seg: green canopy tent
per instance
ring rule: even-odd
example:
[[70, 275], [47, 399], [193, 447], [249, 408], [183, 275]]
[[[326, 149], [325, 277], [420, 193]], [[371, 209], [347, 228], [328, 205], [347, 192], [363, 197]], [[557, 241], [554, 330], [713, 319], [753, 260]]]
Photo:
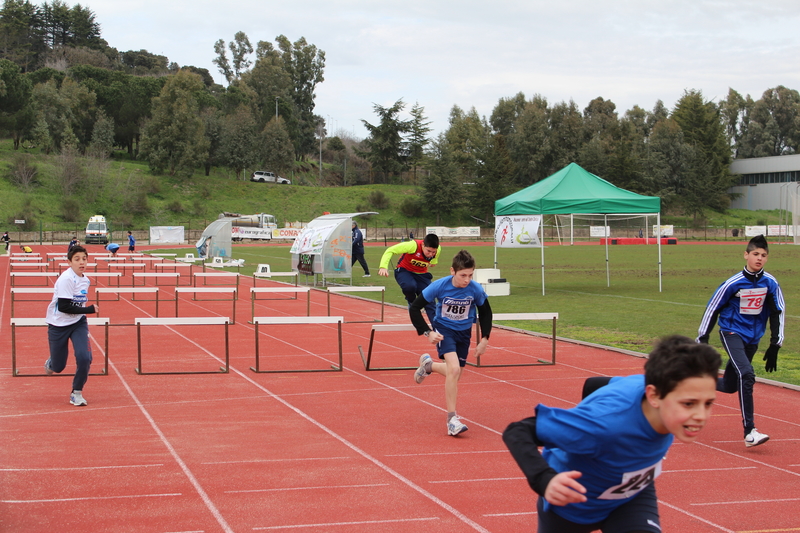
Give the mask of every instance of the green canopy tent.
[[[654, 215], [657, 219], [657, 227], [660, 228], [660, 198], [640, 195], [617, 187], [603, 179], [587, 171], [575, 163], [572, 163], [552, 175], [528, 187], [495, 202], [495, 217], [518, 215], [602, 215], [607, 224], [607, 216], [644, 215]], [[658, 268], [659, 292], [661, 292], [661, 240], [659, 234], [656, 239], [658, 246]], [[544, 247], [542, 243], [541, 248], [542, 292], [545, 293], [544, 272]], [[607, 281], [610, 286], [610, 279], [608, 255], [608, 238], [606, 238], [606, 259]], [[543, 224], [539, 224], [541, 235], [539, 242], [543, 243]], [[498, 243], [495, 238], [495, 267]]]

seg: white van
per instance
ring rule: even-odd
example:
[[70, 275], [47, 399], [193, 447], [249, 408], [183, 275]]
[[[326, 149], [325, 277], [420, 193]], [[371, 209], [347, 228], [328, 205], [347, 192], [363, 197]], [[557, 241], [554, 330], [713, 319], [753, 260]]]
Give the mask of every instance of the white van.
[[91, 216], [87, 225], [84, 243], [88, 244], [92, 243], [101, 244], [109, 244], [109, 234], [105, 216]]

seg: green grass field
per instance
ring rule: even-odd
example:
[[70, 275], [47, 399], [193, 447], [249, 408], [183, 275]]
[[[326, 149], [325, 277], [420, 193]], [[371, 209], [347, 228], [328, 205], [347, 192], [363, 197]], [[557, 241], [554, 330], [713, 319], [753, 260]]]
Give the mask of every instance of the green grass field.
[[[727, 278], [743, 267], [744, 244], [689, 244], [662, 247], [662, 293], [658, 289], [656, 246], [609, 246], [610, 286], [606, 285], [605, 248], [599, 245], [549, 246], [545, 249], [545, 278], [546, 294], [542, 295], [540, 250], [498, 249], [498, 268], [511, 285], [511, 296], [490, 298], [494, 312], [559, 312], [558, 336], [648, 353], [653, 342], [663, 335], [680, 334], [694, 338], [705, 306], [713, 291]], [[800, 338], [797, 334], [800, 314], [795, 311], [794, 302], [800, 302], [800, 285], [797, 274], [800, 263], [800, 246], [772, 244], [766, 269], [781, 282], [787, 307], [784, 344], [779, 356], [777, 372], [766, 374], [761, 357], [768, 344], [769, 328], [753, 361], [757, 375], [800, 386]], [[290, 270], [289, 247], [243, 245], [234, 245], [233, 256], [247, 260], [241, 273], [251, 275], [257, 263], [269, 263], [273, 270]], [[386, 302], [401, 304], [405, 302], [393, 278], [377, 277], [378, 266], [384, 247], [367, 246], [366, 257], [372, 272], [372, 278], [362, 279], [359, 265], [355, 266], [354, 284], [386, 285]], [[479, 268], [492, 268], [494, 259], [494, 247], [444, 243], [443, 263], [432, 270], [435, 279], [449, 273], [450, 258], [461, 248], [467, 248], [476, 258]], [[549, 333], [549, 324], [516, 323], [512, 325]], [[713, 345], [721, 349], [716, 328], [711, 339]]]

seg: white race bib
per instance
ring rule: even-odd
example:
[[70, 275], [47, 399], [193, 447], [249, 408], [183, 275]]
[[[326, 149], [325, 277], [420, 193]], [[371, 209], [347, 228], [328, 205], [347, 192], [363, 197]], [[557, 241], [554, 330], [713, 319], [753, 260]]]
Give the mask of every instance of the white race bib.
[[447, 297], [442, 300], [441, 312], [443, 317], [455, 321], [462, 321], [468, 319], [472, 301], [472, 298], [460, 299]]
[[654, 482], [655, 478], [660, 476], [662, 463], [661, 459], [658, 463], [640, 470], [626, 473], [622, 477], [622, 483], [616, 486], [610, 487], [599, 496], [598, 499], [610, 500], [630, 498]]
[[739, 313], [745, 315], [757, 315], [761, 313], [768, 290], [765, 286], [765, 288], [747, 289], [740, 290], [738, 294], [740, 300]]

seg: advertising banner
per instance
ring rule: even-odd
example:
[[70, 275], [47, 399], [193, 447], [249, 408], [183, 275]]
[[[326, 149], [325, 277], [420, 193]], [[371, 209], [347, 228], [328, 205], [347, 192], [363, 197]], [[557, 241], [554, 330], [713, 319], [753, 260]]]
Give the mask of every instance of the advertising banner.
[[471, 237], [480, 238], [480, 227], [460, 227], [452, 228], [440, 226], [433, 226], [429, 227], [426, 227], [426, 234], [435, 234], [441, 238], [452, 237]]
[[150, 226], [150, 244], [182, 244], [185, 239], [183, 226], [172, 227], [164, 226]]
[[272, 229], [272, 239], [296, 239], [303, 230], [299, 228], [295, 228], [287, 227], [286, 228]]
[[500, 247], [515, 247], [540, 248], [541, 244], [538, 237], [538, 232], [542, 217], [541, 215], [516, 215], [508, 216], [496, 217], [495, 226], [495, 246]]
[[295, 254], [313, 254], [317, 255], [322, 253], [326, 239], [337, 228], [338, 223], [321, 226], [309, 227], [305, 228], [295, 240], [291, 248], [290, 253]]

